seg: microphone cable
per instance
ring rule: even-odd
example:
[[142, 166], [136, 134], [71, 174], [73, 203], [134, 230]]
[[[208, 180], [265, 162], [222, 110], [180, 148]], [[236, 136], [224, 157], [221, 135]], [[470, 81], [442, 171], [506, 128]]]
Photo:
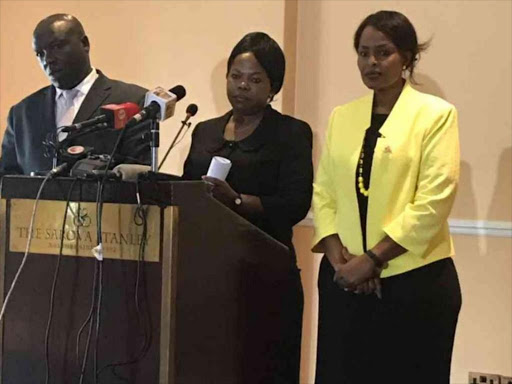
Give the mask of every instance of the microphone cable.
[[60, 268], [60, 264], [63, 253], [64, 236], [65, 230], [65, 226], [71, 198], [72, 192], [74, 188], [75, 184], [78, 180], [77, 178], [73, 179], [73, 180], [68, 192], [64, 214], [61, 230], [61, 235], [59, 251], [53, 279], [50, 298], [49, 311], [46, 330], [45, 339], [45, 352], [46, 374], [46, 378], [45, 383], [48, 384], [51, 376], [49, 356], [49, 343], [51, 332], [51, 324], [53, 319], [54, 303], [57, 282]]
[[[97, 217], [97, 235], [99, 251], [102, 253], [102, 223], [103, 201], [103, 192], [108, 176], [107, 170], [111, 167], [114, 157], [118, 150], [120, 144], [125, 135], [126, 127], [120, 131], [120, 133], [116, 141], [105, 169], [106, 170], [99, 184], [96, 203]], [[99, 280], [99, 289], [98, 306], [96, 316], [97, 323], [96, 328], [95, 357], [94, 366], [95, 364], [95, 384], [97, 381], [99, 372], [97, 369], [97, 354], [98, 340], [100, 327], [99, 322], [101, 318], [101, 308], [102, 286], [102, 276], [103, 272], [102, 265], [102, 261], [97, 260], [97, 263], [100, 275]], [[86, 368], [82, 368], [82, 378], [85, 369]], [[82, 379], [79, 383], [82, 384]], [[134, 127], [138, 125], [137, 123]], [[82, 365], [85, 367], [85, 364]], [[92, 305], [91, 309], [93, 309]]]
[[[84, 378], [87, 365], [87, 361], [92, 334], [93, 326], [96, 320], [95, 334], [94, 355], [94, 382], [97, 383], [97, 378], [98, 340], [100, 332], [101, 308], [101, 303], [103, 291], [103, 262], [96, 256], [95, 269], [93, 280], [93, 286], [90, 310], [88, 316], [82, 325], [77, 336], [76, 345], [76, 352], [77, 362], [80, 367], [80, 373], [79, 384], [83, 383]], [[102, 233], [103, 190], [108, 176], [107, 171], [111, 165], [115, 154], [122, 139], [125, 129], [122, 129], [116, 141], [108, 161], [104, 174], [98, 182], [96, 201], [97, 229], [97, 251], [103, 259]], [[79, 346], [81, 335], [88, 323], [89, 329], [83, 358], [80, 366]], [[96, 301], [97, 299], [98, 305], [96, 306]]]
[[[78, 364], [80, 367], [80, 376], [79, 383], [82, 384], [85, 376], [89, 351], [93, 328], [95, 321], [97, 322], [95, 330], [96, 342], [95, 340], [94, 363], [96, 366], [97, 362], [97, 345], [99, 334], [99, 324], [101, 307], [102, 287], [102, 275], [103, 273], [102, 262], [96, 257], [94, 274], [93, 279], [93, 287], [91, 301], [91, 306], [87, 318], [82, 325], [78, 333], [77, 337], [76, 352]], [[97, 227], [98, 252], [102, 255], [101, 213], [102, 205], [101, 206], [102, 183], [106, 178], [106, 172], [102, 180], [98, 182], [96, 201]], [[88, 323], [89, 325], [88, 334], [83, 358], [80, 366], [79, 347], [81, 335]], [[95, 383], [97, 377], [95, 373]], [[98, 305], [95, 305], [97, 301]], [[94, 312], [96, 308], [96, 313]]]
[[[76, 350], [77, 364], [80, 368], [80, 376], [79, 383], [82, 384], [83, 382], [86, 366], [92, 331], [93, 320], [91, 321], [93, 316], [95, 305], [96, 289], [97, 277], [98, 271], [97, 264], [94, 264], [94, 271], [92, 293], [92, 300], [90, 310], [87, 318], [82, 325], [77, 335], [76, 346]], [[83, 358], [80, 364], [79, 346], [81, 335], [88, 323], [89, 325], [89, 330], [87, 338], [86, 345]]]
[[94, 383], [98, 384], [98, 351], [101, 320], [101, 310], [103, 294], [103, 261], [102, 220], [103, 202], [102, 195], [104, 182], [107, 177], [107, 172], [105, 172], [97, 196], [97, 227], [98, 251], [101, 256], [96, 258], [96, 262], [98, 270], [98, 291], [96, 313], [95, 339], [94, 344]]
[[[137, 226], [142, 226], [143, 231], [138, 253], [134, 301], [138, 324], [142, 330], [143, 338], [143, 342], [140, 350], [137, 355], [133, 358], [123, 362], [117, 362], [108, 364], [104, 366], [97, 372], [99, 376], [105, 369], [110, 368], [115, 376], [125, 381], [129, 381], [127, 379], [118, 375], [116, 371], [118, 367], [136, 364], [143, 359], [149, 350], [152, 342], [152, 321], [151, 312], [149, 308], [147, 293], [147, 289], [145, 271], [145, 251], [147, 243], [147, 213], [148, 207], [144, 207], [141, 202], [140, 194], [139, 179], [136, 183], [137, 204], [137, 208], [134, 215], [134, 221]], [[145, 314], [142, 313], [139, 303], [142, 304], [145, 310]], [[139, 300], [139, 291], [140, 291], [145, 301]]]
[[30, 221], [29, 227], [27, 244], [25, 252], [21, 263], [17, 271], [13, 280], [3, 303], [2, 308], [0, 312], [0, 325], [3, 318], [12, 293], [27, 260], [32, 240], [32, 234], [35, 217], [37, 209], [40, 199], [42, 192], [48, 180], [53, 177], [57, 173], [52, 170], [46, 175], [41, 184], [37, 193]]

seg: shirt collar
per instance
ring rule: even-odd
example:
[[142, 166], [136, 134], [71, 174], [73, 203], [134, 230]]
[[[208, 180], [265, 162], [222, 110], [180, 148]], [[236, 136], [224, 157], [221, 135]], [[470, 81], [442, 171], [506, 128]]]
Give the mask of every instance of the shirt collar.
[[[92, 66], [91, 72], [83, 79], [81, 83], [80, 83], [71, 90], [77, 90], [79, 95], [80, 94], [86, 95], [89, 91], [95, 81], [98, 77], [99, 76], [96, 69]], [[71, 91], [69, 90], [64, 90], [56, 87], [56, 93], [55, 100], [59, 100], [57, 99], [66, 91]]]
[[269, 141], [271, 135], [275, 134], [278, 113], [269, 105], [267, 105], [262, 119], [257, 127], [252, 134], [240, 141], [229, 141], [224, 138], [224, 129], [229, 120], [232, 115], [232, 111], [230, 111], [221, 118], [221, 123], [218, 127], [218, 131], [207, 150], [212, 153], [218, 151], [224, 147], [231, 144], [235, 145], [243, 151], [254, 151], [258, 149]]

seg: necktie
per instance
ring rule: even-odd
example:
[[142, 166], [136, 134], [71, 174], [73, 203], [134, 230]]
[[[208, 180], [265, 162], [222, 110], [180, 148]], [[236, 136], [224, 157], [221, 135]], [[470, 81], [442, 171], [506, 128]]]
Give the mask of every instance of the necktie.
[[[79, 91], [75, 89], [63, 91], [57, 101], [58, 105], [56, 116], [57, 127], [71, 125], [77, 112], [75, 108], [74, 100], [77, 95]], [[67, 133], [59, 133], [58, 140], [61, 141], [67, 136]]]

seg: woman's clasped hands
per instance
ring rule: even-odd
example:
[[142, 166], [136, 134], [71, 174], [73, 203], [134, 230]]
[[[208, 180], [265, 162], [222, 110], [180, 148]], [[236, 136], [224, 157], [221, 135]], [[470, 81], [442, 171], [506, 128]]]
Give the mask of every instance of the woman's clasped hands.
[[345, 262], [337, 265], [335, 269], [334, 280], [339, 286], [347, 291], [351, 291], [357, 294], [367, 294], [375, 293], [378, 298], [382, 298], [380, 275], [383, 270], [378, 268], [369, 256], [365, 254], [358, 256], [350, 253], [346, 247], [342, 247], [342, 256]]

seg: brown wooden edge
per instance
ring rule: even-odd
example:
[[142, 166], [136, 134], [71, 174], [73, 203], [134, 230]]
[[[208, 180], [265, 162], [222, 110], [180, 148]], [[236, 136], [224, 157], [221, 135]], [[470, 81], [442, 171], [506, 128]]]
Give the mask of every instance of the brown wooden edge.
[[177, 243], [178, 235], [178, 207], [174, 206], [164, 208], [164, 215], [162, 236], [163, 240], [162, 251], [162, 292], [160, 334], [160, 365], [159, 384], [175, 384], [176, 369], [175, 364], [176, 359], [175, 352], [175, 313], [176, 301], [178, 245]]
[[[7, 251], [6, 247], [7, 235], [7, 200], [1, 198], [0, 203], [0, 309], [3, 305], [4, 299], [5, 269], [5, 259]], [[0, 326], [0, 384], [3, 383], [3, 344], [4, 324], [3, 320]]]

